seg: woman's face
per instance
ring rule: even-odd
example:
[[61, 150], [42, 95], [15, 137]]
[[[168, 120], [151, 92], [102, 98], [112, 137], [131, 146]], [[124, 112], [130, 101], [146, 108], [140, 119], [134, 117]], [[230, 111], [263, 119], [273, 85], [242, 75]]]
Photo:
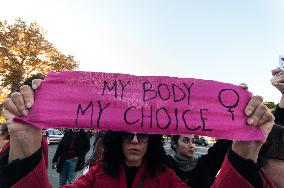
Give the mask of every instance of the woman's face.
[[125, 164], [130, 167], [131, 166], [140, 166], [140, 165], [147, 150], [148, 146], [149, 135], [145, 134], [138, 133], [136, 134], [124, 132], [122, 136], [122, 149], [125, 159]]
[[195, 143], [194, 145], [193, 139], [193, 135], [181, 135], [178, 140], [177, 143], [176, 148], [176, 152], [181, 155], [189, 158], [193, 157], [196, 150]]

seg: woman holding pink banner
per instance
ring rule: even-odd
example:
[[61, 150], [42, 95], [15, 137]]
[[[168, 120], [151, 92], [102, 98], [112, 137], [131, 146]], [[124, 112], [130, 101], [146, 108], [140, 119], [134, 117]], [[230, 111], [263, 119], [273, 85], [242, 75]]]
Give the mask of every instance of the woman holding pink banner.
[[[80, 177], [77, 181], [72, 184], [63, 187], [125, 187], [129, 188], [144, 187], [158, 187], [162, 188], [187, 187], [187, 185], [178, 178], [173, 171], [164, 164], [164, 153], [161, 143], [161, 136], [141, 134], [134, 134], [123, 132], [110, 132], [105, 141], [105, 146], [111, 146], [105, 148], [103, 162], [91, 168], [87, 174]], [[41, 129], [27, 124], [14, 122], [8, 125], [8, 129], [10, 136], [10, 147], [8, 155], [0, 157], [0, 183], [2, 187], [50, 187], [43, 157], [41, 145], [42, 134]], [[257, 141], [234, 141], [228, 155], [225, 159], [220, 172], [215, 181], [213, 187], [252, 187], [261, 185], [264, 180], [261, 177], [255, 164], [257, 160], [258, 154], [263, 142]], [[259, 124], [265, 136], [267, 136], [271, 130], [273, 123], [274, 117], [262, 103], [262, 98], [257, 96], [251, 99], [246, 108], [245, 113], [248, 117], [248, 124], [253, 125]], [[34, 97], [32, 89], [27, 86], [22, 86], [19, 93], [13, 93], [11, 99], [6, 99], [4, 105], [7, 110], [16, 115], [26, 115], [29, 108], [33, 106]], [[249, 165], [253, 170], [250, 174], [244, 173], [239, 169], [248, 167]], [[16, 173], [18, 178], [12, 178]], [[155, 161], [151, 158], [155, 156]]]

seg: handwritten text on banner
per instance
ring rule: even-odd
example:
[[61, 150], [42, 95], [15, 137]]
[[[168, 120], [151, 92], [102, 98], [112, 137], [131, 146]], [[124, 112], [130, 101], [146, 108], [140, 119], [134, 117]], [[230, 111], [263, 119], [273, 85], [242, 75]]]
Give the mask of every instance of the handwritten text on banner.
[[102, 130], [119, 130], [135, 132], [170, 134], [196, 134], [228, 139], [249, 140], [263, 139], [263, 134], [259, 128], [249, 126], [245, 123], [247, 119], [244, 113], [245, 107], [251, 96], [249, 92], [239, 86], [213, 81], [189, 78], [179, 78], [160, 76], [136, 76], [123, 74], [84, 72], [71, 72], [50, 73], [36, 92], [36, 99], [33, 107], [27, 117], [20, 117], [21, 121], [28, 122], [42, 128], [58, 127], [75, 128], [92, 128]]

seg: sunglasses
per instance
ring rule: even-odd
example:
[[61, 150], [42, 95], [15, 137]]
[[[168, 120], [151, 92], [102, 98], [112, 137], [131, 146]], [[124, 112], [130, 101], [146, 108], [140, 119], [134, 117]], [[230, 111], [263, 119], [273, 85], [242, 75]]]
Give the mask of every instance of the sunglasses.
[[136, 135], [136, 137], [139, 143], [144, 143], [148, 142], [148, 136], [147, 134], [139, 133], [135, 133], [123, 132], [122, 134], [122, 138], [124, 142], [131, 143], [133, 140]]

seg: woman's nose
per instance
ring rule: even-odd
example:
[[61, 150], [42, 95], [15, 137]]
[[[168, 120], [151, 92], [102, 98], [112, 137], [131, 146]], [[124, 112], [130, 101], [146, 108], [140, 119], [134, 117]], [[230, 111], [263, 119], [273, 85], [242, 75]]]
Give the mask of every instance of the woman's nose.
[[191, 147], [195, 147], [195, 144], [192, 142], [190, 142], [189, 145]]
[[133, 138], [131, 142], [132, 143], [139, 143], [136, 133], [133, 137]]

